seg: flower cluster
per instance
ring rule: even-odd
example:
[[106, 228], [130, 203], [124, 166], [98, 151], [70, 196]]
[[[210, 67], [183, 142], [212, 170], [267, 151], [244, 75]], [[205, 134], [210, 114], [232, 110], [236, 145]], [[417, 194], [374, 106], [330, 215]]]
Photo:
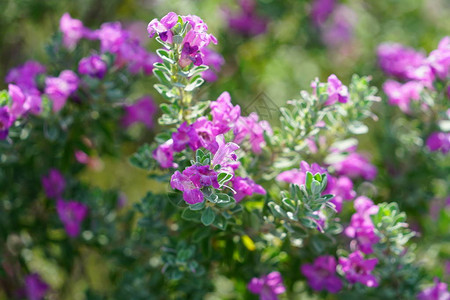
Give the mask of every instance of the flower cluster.
[[55, 169], [51, 169], [47, 175], [42, 177], [42, 184], [47, 197], [57, 200], [56, 204], [56, 208], [58, 215], [64, 226], [67, 233], [70, 237], [75, 237], [79, 235], [81, 228], [81, 224], [88, 212], [88, 207], [82, 203], [74, 201], [67, 201], [62, 198], [66, 185], [65, 179], [59, 170]]
[[261, 300], [277, 300], [279, 295], [286, 291], [281, 274], [278, 272], [272, 272], [268, 274], [259, 278], [252, 278], [247, 287], [250, 292], [254, 294], [258, 294]]
[[242, 35], [247, 36], [254, 36], [265, 33], [267, 29], [267, 20], [258, 15], [256, 11], [256, 4], [254, 0], [239, 0], [240, 11], [234, 14], [230, 10], [226, 9], [225, 11], [225, 16], [228, 23], [228, 27], [234, 31]]
[[[440, 42], [437, 49], [433, 51], [427, 56], [420, 52], [417, 52], [413, 49], [405, 47], [401, 45], [388, 43], [380, 45], [378, 49], [378, 60], [381, 67], [386, 74], [395, 77], [400, 80], [406, 81], [404, 84], [393, 80], [389, 80], [382, 86], [388, 97], [390, 104], [399, 106], [402, 111], [406, 113], [411, 113], [411, 101], [417, 102], [421, 100], [421, 91], [425, 88], [433, 89], [433, 82], [441, 80], [446, 81], [450, 73], [450, 37], [445, 37]], [[428, 107], [424, 101], [420, 103], [422, 109]]]
[[356, 243], [356, 247], [365, 254], [369, 254], [373, 253], [373, 245], [379, 242], [380, 238], [376, 234], [374, 225], [371, 219], [371, 215], [378, 213], [378, 206], [374, 205], [372, 201], [368, 198], [364, 196], [361, 196], [355, 199], [354, 204], [356, 211], [352, 216], [350, 225], [345, 229], [345, 233], [348, 237], [353, 238]]
[[317, 291], [326, 290], [331, 293], [335, 293], [339, 292], [342, 288], [342, 281], [336, 273], [336, 269], [337, 265], [336, 259], [332, 256], [324, 255], [326, 256], [321, 256], [316, 259], [313, 264], [303, 264], [301, 267], [301, 271], [308, 281], [308, 283], [313, 290]]
[[418, 294], [417, 297], [418, 300], [449, 300], [450, 298], [450, 293], [448, 290], [447, 284], [441, 282], [438, 278], [434, 278], [434, 286], [425, 289]]
[[347, 257], [339, 257], [339, 264], [345, 276], [349, 283], [354, 284], [358, 282], [368, 287], [377, 287], [379, 284], [378, 280], [372, 273], [373, 269], [374, 269], [378, 262], [377, 258], [364, 259], [362, 253], [358, 251], [352, 253]]

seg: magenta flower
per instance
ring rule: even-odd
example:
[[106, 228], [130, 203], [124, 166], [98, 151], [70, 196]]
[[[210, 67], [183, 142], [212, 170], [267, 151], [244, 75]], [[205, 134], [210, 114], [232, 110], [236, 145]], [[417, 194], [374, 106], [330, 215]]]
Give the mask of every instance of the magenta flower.
[[73, 201], [66, 201], [58, 198], [57, 203], [57, 211], [60, 219], [64, 225], [66, 231], [69, 236], [73, 238], [79, 235], [81, 228], [81, 224], [84, 219], [87, 215], [88, 211], [88, 207], [84, 204], [79, 202]]
[[80, 39], [84, 37], [87, 31], [80, 20], [71, 18], [70, 13], [64, 13], [60, 20], [60, 30], [63, 34], [63, 44], [66, 48], [70, 49], [74, 49]]
[[247, 137], [249, 137], [249, 141], [253, 152], [259, 155], [262, 151], [262, 148], [265, 144], [264, 136], [264, 132], [269, 135], [273, 134], [271, 127], [267, 121], [258, 121], [258, 115], [254, 112], [247, 117], [239, 117], [235, 125], [234, 129], [234, 133], [235, 137], [234, 142], [239, 144]]
[[153, 152], [153, 157], [159, 164], [161, 168], [174, 168], [178, 166], [177, 164], [173, 162], [173, 140], [171, 139], [158, 146]]
[[342, 288], [342, 283], [340, 279], [336, 273], [336, 265], [337, 267], [336, 259], [332, 256], [321, 256], [315, 259], [314, 264], [303, 264], [301, 267], [301, 271], [308, 281], [308, 283], [313, 290], [317, 291], [326, 290], [331, 293], [335, 293], [339, 292]]
[[351, 178], [356, 178], [361, 177], [367, 180], [372, 180], [376, 177], [377, 173], [376, 167], [371, 164], [367, 158], [358, 153], [351, 153], [343, 160], [338, 162], [333, 165], [338, 175], [343, 175], [347, 176]]
[[450, 133], [446, 132], [433, 132], [427, 139], [426, 144], [429, 150], [434, 152], [435, 151], [440, 151], [444, 154], [448, 153], [450, 150]]
[[120, 22], [114, 22], [110, 23], [105, 23], [101, 25], [100, 29], [96, 31], [97, 38], [100, 40], [100, 47], [102, 53], [109, 52], [115, 54], [119, 53], [120, 49], [122, 45], [128, 38], [128, 33], [122, 29]]
[[311, 164], [311, 166], [305, 161], [301, 161], [299, 169], [294, 169], [282, 172], [277, 176], [277, 180], [299, 185], [304, 185], [306, 178], [306, 172], [310, 172], [314, 175], [318, 173], [322, 174], [327, 172], [328, 180], [331, 176], [328, 175], [327, 170], [323, 168], [316, 163]]
[[25, 278], [25, 292], [28, 300], [42, 300], [49, 289], [49, 285], [44, 281], [42, 279], [39, 274], [35, 273], [34, 273], [27, 275]]
[[[334, 197], [329, 201], [334, 204], [337, 212], [341, 212], [342, 208], [343, 201], [349, 201], [353, 199], [356, 195], [356, 193], [353, 189], [353, 183], [349, 177], [343, 176], [336, 179], [334, 178], [327, 186], [327, 188], [324, 192], [334, 195]], [[332, 176], [328, 176], [329, 179]]]
[[315, 0], [312, 5], [311, 10], [311, 17], [315, 25], [317, 26], [322, 24], [325, 23], [328, 18], [333, 11], [335, 6], [335, 0]]
[[9, 133], [9, 129], [11, 126], [14, 120], [10, 112], [10, 111], [9, 107], [5, 106], [1, 107], [0, 108], [0, 140], [2, 140], [6, 139]]
[[257, 194], [265, 195], [266, 194], [266, 190], [260, 185], [256, 184], [252, 179], [235, 176], [231, 181], [233, 189], [237, 192], [234, 196], [236, 202], [240, 202], [244, 197], [249, 196], [250, 196], [256, 193]]
[[420, 300], [450, 300], [450, 293], [448, 290], [447, 284], [446, 284], [442, 282], [437, 278], [435, 278], [434, 281], [435, 285], [431, 287], [427, 288], [423, 290], [417, 295], [417, 299]]
[[256, 4], [254, 0], [239, 0], [241, 11], [236, 14], [232, 14], [229, 10], [225, 10], [225, 16], [227, 20], [229, 28], [238, 33], [245, 36], [254, 36], [265, 33], [267, 28], [268, 21], [258, 15], [255, 8]]
[[37, 75], [45, 73], [45, 67], [39, 63], [31, 60], [16, 68], [11, 69], [5, 79], [6, 83], [14, 83], [25, 93], [39, 96], [40, 94], [35, 80]]
[[174, 27], [177, 24], [178, 20], [178, 16], [175, 12], [170, 12], [159, 21], [156, 18], [151, 21], [148, 25], [147, 30], [150, 38], [153, 38], [155, 34], [158, 34], [162, 41], [169, 43], [172, 43], [172, 40], [173, 34], [170, 29]]
[[60, 73], [59, 77], [47, 77], [45, 81], [46, 86], [45, 88], [45, 92], [53, 104], [53, 111], [56, 112], [60, 111], [64, 106], [67, 100], [71, 94], [75, 92], [78, 88], [79, 80], [77, 76], [74, 72], [69, 70], [65, 70]]
[[195, 150], [201, 147], [205, 148], [209, 150], [214, 154], [218, 149], [219, 145], [216, 138], [217, 136], [216, 131], [212, 122], [205, 117], [200, 117], [191, 125], [194, 129], [197, 135], [197, 139], [198, 141], [193, 150]]
[[203, 194], [200, 189], [204, 187], [212, 186], [214, 188], [218, 189], [219, 185], [217, 181], [217, 172], [209, 168], [209, 166], [200, 166], [194, 165], [187, 168], [181, 173], [177, 171], [172, 175], [170, 183], [172, 188], [179, 190], [183, 192], [183, 199], [189, 204], [193, 204], [203, 202], [204, 198]]
[[152, 98], [148, 96], [144, 96], [131, 105], [124, 106], [125, 113], [122, 119], [122, 123], [126, 128], [136, 123], [143, 123], [148, 128], [153, 128], [153, 118], [157, 111], [157, 107], [155, 103]]
[[331, 20], [322, 26], [322, 39], [325, 44], [330, 48], [335, 47], [341, 47], [347, 45], [351, 42], [354, 32], [355, 27], [357, 22], [357, 16], [355, 12], [347, 6], [343, 5], [339, 5], [335, 10], [332, 16]]
[[445, 36], [440, 42], [437, 49], [430, 53], [427, 59], [427, 63], [431, 69], [433, 74], [438, 76], [441, 80], [446, 80], [446, 79], [450, 73], [450, 36]]
[[183, 122], [179, 127], [176, 132], [172, 133], [173, 147], [174, 151], [179, 152], [184, 150], [186, 145], [189, 145], [193, 151], [197, 150], [199, 147], [199, 143], [200, 143], [198, 135], [196, 131], [192, 126], [187, 124], [187, 122]]
[[214, 155], [212, 159], [211, 164], [213, 167], [217, 165], [224, 166], [229, 164], [229, 163], [237, 160], [237, 155], [236, 157], [235, 151], [240, 148], [237, 144], [231, 142], [225, 143], [225, 139], [223, 135], [218, 135], [216, 138], [216, 143], [217, 141], [218, 148]]
[[369, 254], [373, 253], [373, 245], [379, 242], [380, 238], [378, 236], [375, 232], [375, 228], [373, 223], [371, 219], [371, 215], [377, 214], [379, 207], [373, 204], [372, 200], [364, 196], [361, 196], [355, 199], [354, 206], [357, 212], [352, 216], [350, 225], [345, 229], [345, 234], [349, 237], [355, 239], [357, 245], [359, 250], [365, 254]]
[[197, 46], [191, 46], [189, 42], [185, 42], [183, 46], [179, 61], [179, 65], [183, 68], [187, 67], [188, 66], [192, 63], [197, 66], [199, 66], [203, 64], [202, 55], [200, 51], [199, 53], [199, 47]]
[[225, 61], [222, 55], [208, 48], [203, 48], [201, 52], [202, 56], [203, 64], [208, 66], [210, 68], [209, 69], [201, 73], [202, 78], [206, 80], [207, 81], [212, 82], [217, 80], [217, 75], [216, 73], [220, 72], [222, 66], [225, 62]]
[[48, 174], [47, 176], [43, 176], [41, 180], [45, 193], [46, 194], [48, 198], [52, 198], [57, 199], [61, 197], [64, 191], [66, 186], [66, 182], [64, 178], [64, 177], [59, 170], [55, 169], [51, 169]]
[[420, 101], [420, 93], [424, 87], [422, 83], [415, 81], [410, 81], [404, 84], [402, 84], [392, 80], [387, 80], [383, 85], [383, 90], [388, 97], [389, 103], [391, 105], [397, 105], [402, 111], [406, 113], [410, 113], [410, 104], [411, 100], [416, 101]]
[[378, 58], [378, 62], [382, 70], [387, 74], [398, 78], [399, 79], [406, 80], [415, 79], [411, 74], [419, 67], [424, 64], [425, 58], [424, 53], [416, 52], [414, 49], [405, 47], [403, 45], [394, 43], [384, 43], [379, 46], [377, 52]]
[[81, 59], [79, 63], [78, 68], [79, 73], [84, 75], [88, 75], [91, 77], [96, 77], [100, 79], [102, 79], [106, 73], [107, 69], [107, 65], [105, 61], [103, 61], [99, 55], [91, 55], [91, 56]]
[[346, 103], [348, 100], [348, 90], [346, 86], [342, 84], [342, 82], [338, 79], [336, 75], [333, 74], [328, 77], [327, 93], [328, 91], [328, 100], [323, 104], [326, 105], [331, 105], [337, 102], [338, 101], [341, 103]]
[[241, 114], [241, 110], [239, 105], [233, 106], [231, 103], [231, 98], [229, 92], [223, 92], [216, 101], [211, 102], [210, 106], [211, 110], [211, 113], [216, 134], [223, 134], [227, 132], [231, 129], [232, 124], [235, 124]]
[[352, 284], [358, 282], [369, 287], [377, 287], [379, 283], [377, 278], [373, 275], [371, 273], [377, 264], [378, 258], [364, 259], [362, 253], [357, 251], [350, 254], [348, 258], [340, 257], [339, 259], [339, 263], [341, 266], [347, 280]]
[[278, 295], [283, 293], [286, 291], [281, 274], [278, 272], [272, 272], [268, 274], [259, 278], [252, 278], [247, 287], [250, 292], [254, 294], [258, 294], [261, 300], [278, 300]]

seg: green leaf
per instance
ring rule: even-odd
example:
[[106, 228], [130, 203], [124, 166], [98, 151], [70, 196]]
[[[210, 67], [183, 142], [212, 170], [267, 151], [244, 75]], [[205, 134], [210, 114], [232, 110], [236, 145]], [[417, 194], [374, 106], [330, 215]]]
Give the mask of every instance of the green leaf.
[[171, 64], [175, 64], [176, 63], [171, 57], [170, 59], [170, 54], [167, 50], [163, 49], [159, 49], [157, 50], [156, 51], [157, 55], [165, 61], [166, 61]]
[[221, 215], [217, 215], [214, 220], [213, 223], [213, 225], [219, 229], [224, 230], [226, 229], [227, 225], [227, 220]]
[[152, 151], [151, 147], [147, 144], [145, 144], [139, 148], [136, 153], [135, 153], [131, 156], [129, 160], [132, 165], [138, 168], [142, 169], [147, 170], [151, 169], [154, 165], [154, 160], [152, 155]]
[[308, 228], [316, 228], [317, 226], [317, 224], [312, 220], [311, 219], [306, 217], [303, 217], [298, 220], [302, 223], [302, 224]]
[[205, 201], [201, 202], [187, 206], [190, 207], [188, 208], [195, 211], [196, 210], [200, 210], [204, 208], [205, 206]]
[[306, 179], [305, 183], [307, 190], [310, 190], [311, 189], [311, 185], [313, 178], [313, 176], [311, 172], [307, 171], [306, 174]]
[[194, 79], [196, 80], [194, 80], [185, 87], [184, 89], [189, 92], [192, 91], [203, 84], [204, 83], [204, 79], [199, 76]]
[[158, 79], [162, 84], [168, 87], [170, 87], [172, 84], [170, 80], [170, 77], [165, 73], [155, 68], [153, 69], [153, 73]]
[[183, 212], [181, 216], [184, 219], [190, 221], [196, 221], [198, 222], [202, 216], [202, 214], [200, 211], [196, 210], [192, 210], [188, 208], [186, 208]]
[[316, 181], [318, 180], [313, 180], [311, 184], [311, 191], [313, 195], [317, 195], [320, 194], [321, 190], [321, 186], [320, 182]]
[[211, 225], [214, 221], [216, 216], [214, 212], [211, 207], [207, 207], [203, 212], [201, 216], [201, 221], [203, 224], [203, 225], [207, 226]]
[[220, 186], [224, 185], [225, 183], [232, 179], [233, 175], [225, 172], [222, 172], [221, 174], [220, 172], [217, 178], [218, 182]]

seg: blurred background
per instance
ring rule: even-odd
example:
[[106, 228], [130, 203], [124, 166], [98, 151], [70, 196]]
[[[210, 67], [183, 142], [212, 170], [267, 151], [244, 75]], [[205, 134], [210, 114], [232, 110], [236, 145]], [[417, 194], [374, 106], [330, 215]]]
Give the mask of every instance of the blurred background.
[[[45, 47], [59, 27], [59, 20], [63, 13], [69, 12], [73, 18], [79, 19], [88, 27], [95, 29], [105, 22], [119, 21], [152, 49], [158, 49], [157, 43], [147, 38], [146, 24], [154, 18], [160, 18], [170, 11], [183, 15], [192, 14], [200, 16], [209, 25], [209, 31], [215, 35], [219, 42], [213, 49], [224, 57], [224, 64], [218, 63], [216, 68], [217, 80], [206, 83], [198, 97], [214, 100], [223, 91], [229, 91], [234, 102], [250, 112], [255, 101], [268, 100], [275, 106], [283, 105], [287, 100], [296, 98], [301, 90], [309, 88], [311, 80], [318, 76], [323, 82], [332, 73], [336, 74], [344, 84], [348, 84], [353, 73], [373, 76], [373, 84], [380, 89], [386, 78], [377, 65], [376, 50], [379, 44], [385, 42], [397, 42], [427, 53], [436, 48], [442, 37], [450, 34], [450, 0], [283, 0], [194, 0], [16, 0], [0, 0], [0, 77], [4, 78], [9, 69], [31, 59], [46, 63]], [[103, 187], [120, 188], [126, 194], [130, 204], [139, 200], [150, 189], [164, 188], [148, 182], [145, 174], [130, 166], [127, 162], [105, 157], [102, 162], [101, 167], [82, 175], [82, 179]], [[384, 100], [375, 107], [375, 112], [383, 121], [369, 124], [370, 133], [360, 139], [360, 149], [371, 153], [373, 162], [379, 167], [384, 165], [383, 156], [411, 164], [411, 156], [398, 151], [398, 146], [392, 145], [385, 132], [393, 130], [390, 121], [403, 114], [395, 107], [388, 106]], [[419, 214], [421, 209], [428, 210], [428, 205], [417, 199], [422, 194], [412, 193], [417, 185], [404, 176], [397, 182], [387, 182], [386, 176], [382, 173], [373, 185], [380, 187], [377, 201], [398, 201], [411, 217]], [[432, 246], [422, 251], [426, 254], [430, 270], [448, 281], [443, 262], [434, 258], [441, 256], [450, 257], [448, 242], [434, 240]], [[142, 81], [129, 97], [134, 98], [143, 94], [150, 94], [158, 102], [162, 101], [153, 90], [154, 78]], [[450, 219], [429, 230], [434, 232], [434, 239], [447, 231]], [[445, 193], [445, 180], [432, 184], [437, 194]], [[36, 269], [52, 269], [38, 257], [35, 261]], [[139, 145], [125, 145], [125, 151], [131, 154]], [[432, 219], [421, 220], [417, 226], [433, 225]], [[144, 132], [142, 142], [151, 141], [153, 134]], [[54, 275], [52, 285], [57, 286], [62, 278]], [[1, 79], [0, 90], [8, 86]], [[99, 259], [91, 255], [86, 259], [93, 261]], [[138, 128], [136, 134], [142, 134], [143, 128]], [[426, 179], [415, 177], [426, 185]], [[80, 298], [74, 293], [71, 297], [75, 299]], [[92, 279], [95, 286], [95, 276], [92, 272]], [[99, 283], [99, 290], [106, 287]], [[226, 281], [223, 286], [226, 294]]]

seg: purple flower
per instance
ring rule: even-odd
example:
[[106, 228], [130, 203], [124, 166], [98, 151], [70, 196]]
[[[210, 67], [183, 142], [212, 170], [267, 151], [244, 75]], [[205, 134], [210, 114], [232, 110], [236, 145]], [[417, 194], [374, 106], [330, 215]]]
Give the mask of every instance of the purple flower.
[[311, 17], [315, 25], [317, 26], [322, 24], [325, 23], [331, 13], [333, 12], [335, 4], [335, 0], [315, 0], [312, 5], [311, 10]]
[[153, 128], [153, 118], [157, 111], [157, 107], [152, 98], [148, 96], [144, 96], [137, 101], [133, 105], [128, 105], [124, 107], [125, 113], [122, 119], [122, 123], [126, 128], [136, 123], [143, 123], [148, 128]]
[[434, 152], [435, 151], [440, 151], [445, 154], [449, 152], [450, 150], [450, 133], [446, 132], [433, 132], [427, 139], [426, 144], [429, 150]]
[[236, 202], [240, 202], [244, 197], [249, 196], [250, 196], [256, 193], [257, 194], [265, 195], [266, 194], [266, 190], [260, 185], [256, 184], [252, 179], [235, 176], [231, 181], [233, 189], [237, 192], [234, 196]]
[[203, 64], [202, 55], [200, 51], [199, 53], [199, 47], [197, 46], [191, 46], [189, 42], [185, 42], [187, 43], [184, 43], [180, 57], [179, 62], [178, 62], [181, 67], [184, 68], [188, 66], [192, 63], [197, 66], [201, 65]]
[[189, 145], [193, 151], [194, 151], [198, 149], [199, 139], [198, 135], [196, 131], [192, 126], [187, 124], [187, 122], [183, 122], [179, 127], [176, 132], [172, 133], [173, 147], [174, 151], [179, 152], [184, 150], [186, 145], [190, 144]]
[[435, 285], [431, 287], [427, 288], [423, 290], [417, 295], [417, 299], [420, 300], [450, 300], [450, 294], [448, 290], [447, 284], [446, 284], [442, 282], [437, 278], [435, 278], [434, 281]]
[[[347, 201], [351, 200], [356, 196], [356, 192], [353, 189], [353, 183], [349, 177], [342, 176], [338, 178], [331, 181], [331, 184], [329, 183], [326, 190], [324, 191], [335, 196], [329, 201], [334, 204], [337, 212], [341, 212], [342, 206], [343, 201]], [[328, 176], [329, 178], [332, 176]]]
[[223, 166], [228, 164], [233, 161], [237, 161], [237, 155], [233, 152], [240, 148], [237, 144], [231, 142], [225, 143], [225, 139], [223, 135], [218, 135], [216, 138], [216, 143], [217, 141], [218, 148], [214, 155], [212, 159], [211, 164], [213, 167], [217, 165]]
[[153, 38], [155, 34], [158, 34], [162, 41], [169, 43], [173, 43], [172, 42], [173, 33], [169, 30], [172, 28], [177, 24], [178, 20], [178, 16], [175, 12], [170, 12], [159, 21], [156, 18], [151, 21], [148, 25], [147, 30], [150, 38]]
[[200, 166], [194, 165], [187, 168], [181, 173], [177, 171], [172, 175], [170, 183], [172, 188], [179, 190], [183, 192], [183, 199], [189, 204], [193, 204], [203, 202], [204, 198], [203, 194], [200, 189], [204, 187], [212, 186], [212, 187], [217, 189], [220, 187], [217, 181], [217, 172], [209, 168], [209, 166]]
[[342, 82], [338, 79], [336, 75], [333, 74], [328, 77], [327, 93], [328, 91], [328, 98], [324, 105], [331, 105], [337, 102], [338, 101], [341, 103], [346, 103], [348, 100], [348, 90], [346, 86], [342, 84]]
[[201, 147], [205, 148], [209, 150], [214, 153], [218, 150], [219, 145], [216, 139], [217, 134], [214, 129], [213, 123], [205, 117], [200, 117], [191, 125], [194, 129], [197, 135], [197, 143], [192, 150], [196, 150]]
[[398, 78], [399, 79], [406, 80], [415, 79], [411, 74], [419, 67], [424, 63], [425, 57], [423, 53], [417, 52], [414, 49], [405, 47], [403, 45], [394, 43], [384, 43], [379, 46], [377, 52], [378, 58], [378, 62], [382, 70], [387, 74]]
[[286, 291], [281, 274], [278, 272], [272, 272], [268, 274], [259, 278], [252, 278], [247, 287], [250, 292], [254, 294], [259, 294], [260, 300], [275, 300], [279, 299], [277, 295], [284, 293]]
[[66, 186], [66, 182], [64, 178], [64, 177], [59, 170], [55, 169], [51, 169], [48, 174], [47, 176], [43, 176], [41, 180], [45, 192], [48, 198], [52, 198], [56, 199], [61, 197], [64, 191]]
[[306, 161], [302, 161], [300, 164], [300, 168], [298, 169], [294, 169], [286, 171], [283, 172], [278, 175], [276, 179], [279, 181], [282, 181], [299, 185], [303, 185], [305, 184], [306, 176], [306, 172], [310, 172], [314, 175], [318, 173], [323, 174], [323, 173], [327, 173], [328, 178], [329, 177], [327, 171], [316, 163], [311, 164], [311, 167]]
[[120, 51], [121, 46], [128, 38], [128, 33], [122, 29], [120, 22], [115, 22], [111, 23], [105, 23], [101, 25], [100, 29], [96, 31], [97, 38], [100, 40], [101, 49], [101, 53], [108, 52], [116, 54]]
[[232, 124], [235, 124], [240, 116], [241, 110], [239, 105], [233, 106], [231, 103], [231, 98], [229, 92], [223, 92], [216, 101], [211, 102], [210, 106], [211, 110], [211, 114], [213, 119], [213, 123], [217, 134], [223, 134], [227, 132], [231, 129]]
[[60, 219], [64, 225], [66, 231], [69, 236], [73, 238], [79, 235], [81, 228], [81, 224], [88, 212], [88, 207], [84, 204], [79, 202], [73, 201], [66, 201], [58, 198], [57, 203], [57, 211]]
[[87, 31], [84, 27], [82, 22], [80, 20], [71, 18], [70, 13], [64, 13], [60, 20], [60, 30], [63, 34], [63, 43], [66, 48], [70, 49], [74, 49], [80, 39], [84, 37]]
[[60, 73], [59, 77], [47, 77], [45, 81], [46, 86], [45, 88], [45, 92], [53, 104], [53, 111], [56, 112], [60, 111], [64, 106], [67, 100], [71, 94], [75, 92], [78, 88], [79, 80], [77, 76], [73, 71], [69, 70], [65, 70]]
[[334, 47], [344, 46], [350, 42], [352, 38], [355, 25], [357, 21], [357, 16], [355, 12], [347, 6], [343, 5], [339, 5], [333, 14], [332, 20], [322, 27], [322, 39], [325, 44], [331, 48]]
[[39, 274], [35, 273], [34, 273], [27, 275], [25, 278], [25, 290], [28, 300], [42, 300], [49, 289], [49, 285], [45, 282], [42, 279]]
[[255, 8], [256, 4], [254, 0], [240, 0], [239, 2], [241, 10], [238, 14], [233, 14], [228, 10], [225, 11], [225, 16], [227, 20], [229, 28], [236, 32], [241, 34], [245, 36], [255, 36], [266, 32], [267, 26], [267, 20], [259, 16], [256, 12]]
[[410, 104], [411, 100], [418, 101], [420, 100], [420, 93], [423, 88], [423, 84], [419, 82], [415, 81], [410, 81], [404, 84], [391, 80], [387, 80], [383, 85], [383, 89], [388, 97], [389, 103], [391, 105], [397, 105], [402, 111], [406, 113], [410, 113]]
[[6, 139], [9, 133], [9, 129], [11, 126], [13, 122], [13, 117], [12, 117], [10, 112], [9, 107], [5, 106], [1, 107], [0, 108], [0, 140], [2, 140]]
[[160, 167], [165, 168], [174, 168], [178, 166], [173, 161], [173, 140], [171, 139], [158, 146], [153, 152], [153, 157], [160, 165]]
[[217, 80], [217, 76], [216, 73], [218, 73], [221, 69], [222, 65], [225, 63], [224, 59], [222, 55], [208, 48], [203, 48], [201, 52], [202, 56], [203, 64], [209, 66], [209, 69], [201, 73], [202, 78], [206, 80], [207, 81], [212, 82]]
[[42, 101], [39, 90], [22, 90], [20, 87], [13, 84], [8, 84], [8, 91], [11, 97], [12, 101], [11, 109], [11, 113], [14, 118], [18, 118], [29, 112], [36, 114], [40, 113], [42, 106]]
[[339, 263], [341, 266], [347, 280], [352, 284], [358, 282], [369, 287], [377, 287], [379, 283], [376, 277], [370, 273], [374, 269], [378, 262], [378, 258], [364, 259], [362, 253], [357, 251], [350, 254], [348, 258], [340, 257], [339, 259]]
[[358, 153], [351, 153], [342, 161], [338, 162], [333, 165], [338, 175], [343, 175], [347, 176], [351, 178], [356, 178], [361, 177], [367, 180], [372, 180], [376, 177], [377, 173], [376, 167], [371, 164], [367, 158]]
[[445, 80], [450, 73], [450, 36], [445, 36], [440, 42], [437, 49], [430, 53], [427, 59], [427, 63], [430, 67], [434, 75], [437, 75], [440, 79]]
[[371, 215], [376, 214], [379, 208], [368, 198], [364, 196], [360, 196], [355, 200], [354, 205], [356, 212], [352, 217], [350, 225], [345, 229], [345, 233], [349, 238], [354, 238], [357, 244], [359, 250], [365, 254], [369, 254], [373, 253], [373, 245], [379, 242], [380, 238], [378, 236], [375, 232], [375, 228], [373, 223], [371, 219]]
[[99, 55], [91, 55], [91, 56], [81, 59], [78, 66], [78, 70], [80, 74], [88, 75], [91, 77], [96, 77], [100, 79], [102, 79], [106, 73], [107, 69], [107, 65], [105, 61], [103, 61]]
[[23, 91], [28, 94], [40, 95], [40, 94], [37, 88], [37, 85], [35, 80], [36, 76], [40, 74], [45, 73], [45, 67], [39, 63], [31, 60], [16, 68], [11, 69], [5, 79], [6, 83], [15, 83]]
[[235, 137], [234, 142], [240, 144], [248, 135], [251, 146], [253, 153], [259, 154], [262, 152], [262, 148], [265, 144], [264, 133], [265, 132], [269, 135], [273, 134], [271, 127], [267, 121], [258, 121], [258, 115], [254, 112], [247, 117], [239, 117], [235, 125], [234, 129], [234, 133]]
[[339, 292], [342, 288], [342, 283], [340, 279], [336, 273], [336, 265], [337, 267], [336, 259], [332, 256], [321, 256], [315, 259], [314, 264], [303, 264], [301, 267], [301, 271], [306, 278], [308, 279], [308, 283], [313, 290], [317, 291], [326, 290], [331, 293], [335, 293]]

